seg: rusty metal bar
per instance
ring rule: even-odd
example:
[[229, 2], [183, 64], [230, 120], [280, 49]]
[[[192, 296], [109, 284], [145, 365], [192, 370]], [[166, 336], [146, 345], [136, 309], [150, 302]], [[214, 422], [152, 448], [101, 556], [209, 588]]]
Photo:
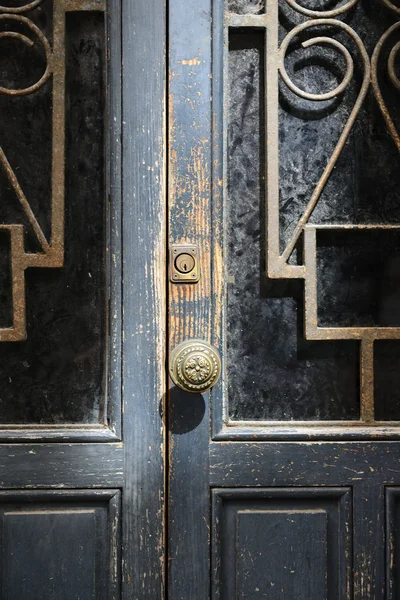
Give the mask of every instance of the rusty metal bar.
[[28, 202], [16, 176], [2, 148], [0, 146], [0, 164], [3, 168], [21, 205], [26, 216], [31, 225], [36, 236], [44, 252], [49, 251], [49, 245], [45, 236]]
[[64, 8], [65, 12], [90, 11], [106, 11], [106, 0], [64, 0]]
[[265, 72], [266, 76], [265, 89], [267, 93], [265, 109], [266, 125], [266, 138], [265, 142], [266, 154], [266, 213], [268, 222], [267, 229], [267, 272], [272, 277], [279, 277], [280, 271], [278, 264], [280, 239], [279, 226], [279, 119], [278, 115], [279, 105], [279, 73], [277, 67], [279, 48], [279, 9], [278, 2], [267, 2], [267, 14], [265, 56]]
[[374, 339], [367, 337], [361, 341], [360, 374], [360, 416], [362, 421], [369, 423], [375, 421], [374, 392]]
[[[328, 98], [335, 97], [343, 91], [341, 85], [328, 94], [308, 94], [304, 93], [291, 83], [286, 73], [284, 66], [285, 55], [291, 41], [300, 33], [311, 27], [322, 25], [333, 26], [344, 30], [354, 41], [363, 59], [364, 69], [363, 82], [355, 104], [340, 136], [339, 140], [303, 214], [296, 226], [293, 234], [282, 255], [281, 259], [285, 262], [289, 259], [305, 226], [309, 219], [330, 177], [340, 155], [347, 141], [369, 89], [371, 74], [370, 60], [364, 45], [361, 39], [350, 26], [345, 23], [331, 19], [316, 19], [299, 25], [290, 32], [282, 43], [280, 53], [280, 72], [283, 80], [293, 92], [310, 100], [324, 100]], [[343, 81], [346, 88], [351, 78], [352, 70], [348, 64], [348, 72]], [[331, 38], [323, 37], [325, 45], [330, 41], [332, 45], [337, 46], [337, 42], [333, 45]], [[311, 45], [310, 41], [302, 46]], [[313, 43], [322, 38], [316, 38]]]
[[52, 128], [53, 143], [52, 158], [52, 186], [51, 219], [52, 226], [51, 235], [51, 244], [52, 266], [62, 266], [64, 254], [64, 213], [65, 191], [65, 73], [65, 13], [63, 0], [55, 0], [53, 24], [53, 52], [52, 59], [53, 81], [53, 105]]
[[[268, 9], [268, 14], [240, 14], [228, 12], [227, 15], [227, 21], [228, 27], [237, 28], [247, 27], [252, 28], [268, 28], [269, 24], [269, 17], [271, 6]], [[275, 5], [277, 3], [270, 3]]]

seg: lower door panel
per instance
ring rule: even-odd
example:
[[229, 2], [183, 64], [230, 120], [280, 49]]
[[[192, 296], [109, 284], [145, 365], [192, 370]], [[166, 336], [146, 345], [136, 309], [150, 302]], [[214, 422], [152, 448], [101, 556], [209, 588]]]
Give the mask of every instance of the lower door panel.
[[302, 600], [323, 600], [349, 597], [352, 584], [352, 492], [351, 488], [322, 488], [216, 489], [212, 490], [213, 504], [213, 549], [214, 597], [223, 600], [233, 598], [267, 598], [271, 600], [286, 598]]
[[63, 491], [24, 491], [0, 492], [1, 562], [1, 598], [9, 600], [56, 598], [60, 600], [107, 600], [119, 597], [120, 494], [119, 490], [81, 490]]

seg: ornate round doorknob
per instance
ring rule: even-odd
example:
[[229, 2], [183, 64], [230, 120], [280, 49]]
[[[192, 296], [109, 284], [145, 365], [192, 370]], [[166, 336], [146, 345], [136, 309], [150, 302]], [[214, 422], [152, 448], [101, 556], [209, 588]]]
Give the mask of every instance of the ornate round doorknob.
[[174, 383], [183, 390], [194, 393], [200, 393], [209, 390], [218, 380], [221, 374], [221, 361], [218, 351], [205, 341], [197, 339], [183, 341], [175, 347], [171, 354], [169, 368], [170, 375]]

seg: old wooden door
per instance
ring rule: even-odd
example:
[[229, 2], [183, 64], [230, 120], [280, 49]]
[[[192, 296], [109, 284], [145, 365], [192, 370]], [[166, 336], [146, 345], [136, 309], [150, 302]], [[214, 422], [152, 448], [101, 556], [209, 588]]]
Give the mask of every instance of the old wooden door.
[[[178, 385], [171, 390], [169, 408], [169, 600], [243, 599], [294, 600], [394, 599], [400, 597], [400, 114], [400, 4], [395, 0], [354, 0], [334, 2], [293, 0], [200, 0], [185, 2], [171, 0], [169, 18], [170, 60], [169, 243], [188, 245], [171, 249], [169, 331], [171, 349], [188, 340], [206, 340], [221, 354], [223, 376], [216, 382], [217, 359], [197, 341], [175, 350], [171, 373]], [[186, 281], [196, 260], [189, 250], [200, 255], [193, 283]], [[184, 250], [187, 256], [178, 264], [174, 258]], [[204, 394], [208, 378], [215, 386]]]
[[0, 416], [0, 596], [2, 600], [161, 600], [163, 593], [163, 542], [164, 432], [161, 409], [164, 403], [165, 295], [165, 234], [164, 161], [166, 9], [163, 0], [7, 0], [0, 8]]

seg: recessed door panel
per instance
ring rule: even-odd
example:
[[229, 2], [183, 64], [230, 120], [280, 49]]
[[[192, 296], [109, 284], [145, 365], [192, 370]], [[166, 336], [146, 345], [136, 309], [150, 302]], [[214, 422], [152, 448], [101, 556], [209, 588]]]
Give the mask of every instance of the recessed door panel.
[[346, 597], [350, 590], [351, 561], [350, 557], [351, 539], [351, 493], [349, 489], [277, 489], [273, 490], [259, 489], [213, 490], [213, 514], [214, 538], [213, 557], [215, 572], [214, 591], [215, 597], [222, 600], [234, 597], [248, 600], [260, 597], [275, 599], [290, 598], [321, 600]]
[[119, 596], [118, 563], [119, 552], [120, 502], [119, 491], [38, 492], [2, 493], [0, 498], [1, 530], [1, 560], [2, 572], [1, 583], [2, 597], [12, 600], [45, 598], [49, 600], [108, 600]]

